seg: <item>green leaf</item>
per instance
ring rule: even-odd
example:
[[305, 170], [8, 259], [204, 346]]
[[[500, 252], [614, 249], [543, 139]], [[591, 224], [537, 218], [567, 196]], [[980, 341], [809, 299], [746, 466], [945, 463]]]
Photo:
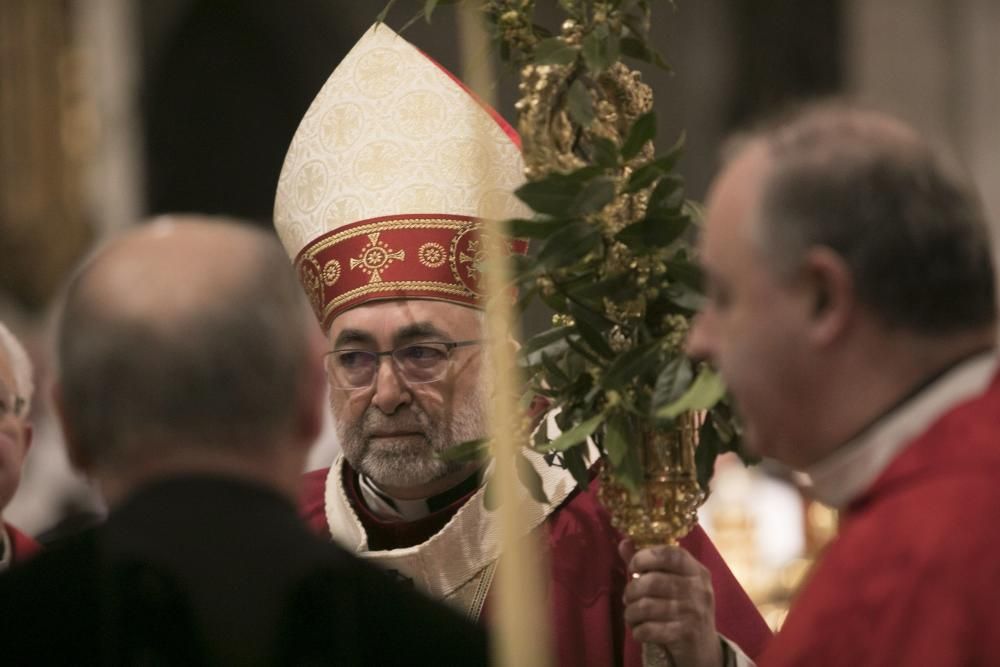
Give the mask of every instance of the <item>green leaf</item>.
[[585, 128], [594, 120], [595, 116], [592, 100], [590, 94], [582, 81], [578, 78], [570, 87], [567, 94], [567, 104], [570, 115], [573, 120]]
[[518, 477], [527, 489], [532, 497], [532, 498], [541, 503], [547, 503], [548, 499], [544, 491], [541, 477], [538, 472], [527, 458], [521, 452], [515, 453], [515, 467]]
[[674, 283], [661, 292], [662, 296], [678, 307], [694, 312], [701, 310], [704, 303], [704, 296], [697, 290], [683, 283]]
[[426, 0], [424, 8], [424, 16], [427, 23], [430, 23], [432, 15], [439, 1], [440, 0]]
[[539, 251], [537, 258], [539, 263], [548, 266], [564, 266], [574, 263], [589, 252], [599, 246], [601, 239], [600, 233], [596, 227], [584, 222], [574, 222], [565, 225], [559, 230], [551, 234]]
[[559, 342], [563, 342], [573, 329], [566, 326], [553, 328], [538, 334], [526, 341], [520, 351], [520, 356], [526, 356], [531, 353], [548, 347], [554, 343]]
[[376, 17], [375, 22], [378, 23], [384, 23], [386, 17], [389, 12], [397, 0], [389, 0], [386, 4]]
[[564, 385], [569, 383], [570, 379], [562, 370], [555, 361], [544, 352], [541, 352], [541, 364], [548, 376], [549, 384], [553, 386], [558, 385]]
[[588, 183], [573, 204], [570, 210], [572, 214], [583, 216], [598, 212], [613, 200], [615, 196], [615, 181], [608, 177], [599, 177]]
[[621, 38], [621, 51], [624, 56], [652, 64], [654, 58], [652, 50], [641, 40], [635, 37], [629, 36]]
[[[682, 132], [671, 148], [663, 155], [656, 158], [634, 172], [630, 180], [627, 191], [633, 191], [647, 186], [653, 182], [657, 176], [663, 176], [671, 181], [669, 185], [669, 194], [673, 194], [676, 189], [683, 186], [683, 178], [678, 175], [672, 173], [683, 153], [686, 135]], [[663, 206], [667, 197], [661, 192], [656, 198], [651, 197], [650, 208]], [[679, 208], [680, 203], [672, 204], [672, 208]]]
[[534, 60], [535, 64], [569, 65], [575, 60], [579, 52], [579, 47], [574, 46], [567, 44], [561, 37], [551, 37], [538, 42], [534, 50]]
[[[738, 438], [735, 427], [728, 419], [724, 418], [717, 414], [713, 414], [712, 423], [713, 430], [717, 435], [720, 441], [727, 447]], [[713, 413], [720, 412], [717, 410], [713, 410]]]
[[655, 139], [656, 129], [656, 119], [655, 112], [650, 111], [636, 119], [629, 131], [621, 150], [621, 155], [624, 161], [630, 160], [638, 154], [648, 141]]
[[671, 179], [676, 183], [683, 184], [681, 177], [670, 172], [674, 165], [675, 159], [668, 155], [648, 162], [637, 169], [630, 176], [625, 192], [634, 192], [649, 186], [653, 184], [658, 178]]
[[652, 51], [653, 60], [653, 64], [665, 71], [673, 73], [673, 68], [666, 61], [658, 50], [654, 49]]
[[582, 190], [582, 185], [575, 182], [550, 177], [543, 180], [526, 183], [515, 191], [516, 196], [537, 212], [555, 216], [561, 216], [566, 214]]
[[602, 312], [576, 299], [571, 299], [567, 305], [567, 311], [574, 319], [577, 325], [584, 323], [596, 331], [601, 332], [607, 331], [615, 324], [606, 318]]
[[667, 275], [673, 281], [682, 283], [700, 292], [703, 281], [703, 273], [700, 267], [696, 264], [686, 259], [676, 258], [667, 263]]
[[591, 158], [595, 163], [603, 168], [616, 168], [619, 164], [619, 155], [617, 145], [609, 139], [602, 137], [593, 137], [591, 144]]
[[527, 183], [516, 190], [515, 194], [524, 202], [538, 212], [558, 217], [564, 216], [584, 189], [587, 183], [604, 171], [598, 166], [588, 166], [567, 174], [553, 173], [540, 180]]
[[695, 461], [697, 480], [703, 491], [708, 492], [711, 479], [714, 473], [715, 461], [724, 448], [720, 442], [714, 429], [706, 422], [699, 431], [698, 445], [695, 451]]
[[[604, 362], [596, 356], [594, 352], [591, 352], [589, 348], [581, 343], [581, 339], [567, 339], [567, 345], [579, 356], [596, 366], [603, 368]], [[607, 345], [598, 335], [597, 342]], [[573, 356], [566, 360], [568, 364], [573, 360]], [[584, 340], [587, 339], [580, 337]]]
[[690, 360], [684, 356], [677, 356], [669, 361], [660, 373], [655, 384], [651, 401], [651, 405], [654, 412], [660, 408], [673, 402], [682, 396], [687, 387], [689, 387], [694, 376]]
[[691, 218], [694, 224], [700, 225], [704, 217], [704, 208], [700, 202], [693, 200], [684, 200], [682, 207], [683, 213]]
[[585, 62], [590, 70], [597, 72], [605, 70], [618, 60], [620, 49], [619, 39], [617, 35], [609, 34], [606, 26], [601, 25], [584, 37], [582, 44], [582, 54]]
[[606, 388], [616, 388], [632, 381], [646, 370], [657, 367], [659, 358], [662, 352], [660, 341], [654, 340], [640, 345], [624, 352], [615, 358], [601, 379], [601, 385]]
[[562, 452], [587, 440], [606, 418], [603, 412], [576, 425], [563, 433], [543, 447], [544, 451], [553, 452]]
[[583, 19], [581, 4], [578, 0], [559, 0], [558, 3], [561, 9], [575, 18], [579, 19]]
[[612, 466], [617, 467], [625, 460], [633, 437], [630, 420], [624, 414], [616, 413], [608, 418], [602, 441], [606, 455]]
[[[601, 333], [584, 318], [574, 314], [575, 323], [574, 327], [588, 347], [601, 357], [605, 359], [610, 359], [614, 357], [614, 353]], [[570, 347], [574, 347], [574, 342], [568, 339], [567, 342]], [[575, 310], [578, 314], [581, 309]]]
[[554, 36], [552, 32], [549, 28], [539, 24], [533, 23], [531, 27], [532, 33], [539, 40], [547, 38]]
[[617, 301], [620, 296], [630, 283], [631, 278], [631, 274], [624, 271], [608, 277], [603, 280], [589, 282], [572, 291], [572, 296], [586, 300], [592, 300], [607, 297]]
[[512, 219], [505, 221], [507, 235], [514, 238], [535, 239], [545, 239], [566, 225], [568, 221], [564, 219], [546, 219], [542, 220], [528, 219]]
[[693, 383], [680, 398], [658, 409], [655, 414], [657, 418], [668, 419], [673, 419], [685, 412], [695, 410], [705, 410], [714, 406], [725, 394], [725, 386], [720, 376], [709, 368], [703, 367]]
[[676, 215], [683, 212], [678, 210], [676, 193], [680, 192], [682, 198], [684, 182], [682, 178], [670, 174], [660, 179], [650, 196], [647, 208], [647, 215], [654, 216]]
[[539, 297], [544, 304], [552, 311], [558, 313], [565, 312], [567, 300], [566, 295], [560, 292], [546, 293], [540, 290]]
[[635, 445], [639, 444], [634, 442], [633, 446], [628, 447], [623, 460], [618, 466], [612, 466], [612, 474], [615, 480], [633, 494], [640, 494], [644, 479], [644, 474], [641, 447]]
[[667, 247], [683, 234], [689, 223], [687, 217], [677, 217], [655, 218], [647, 217], [622, 229], [615, 237], [634, 251]]
[[621, 8], [623, 24], [627, 27], [629, 32], [635, 37], [639, 39], [644, 40], [649, 28], [649, 9], [645, 6], [644, 16], [638, 16], [628, 13], [627, 9]]
[[489, 452], [489, 441], [486, 439], [478, 439], [461, 443], [451, 447], [441, 452], [438, 456], [445, 461], [460, 461], [465, 462], [485, 458]]

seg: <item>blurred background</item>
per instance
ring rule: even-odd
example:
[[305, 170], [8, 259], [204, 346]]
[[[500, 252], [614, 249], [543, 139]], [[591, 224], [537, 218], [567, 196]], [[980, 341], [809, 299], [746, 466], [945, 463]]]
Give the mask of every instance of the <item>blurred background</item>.
[[[27, 345], [36, 365], [38, 392], [33, 414], [36, 436], [20, 491], [3, 516], [30, 533], [50, 537], [101, 514], [90, 487], [69, 472], [47, 398], [52, 374], [48, 333], [60, 286], [95, 241], [147, 217], [168, 212], [198, 212], [238, 216], [269, 227], [275, 186], [286, 149], [300, 118], [328, 75], [374, 19], [383, 2], [297, 0], [0, 0], [0, 316]], [[1000, 4], [994, 0], [681, 0], [657, 3], [655, 40], [675, 72], [641, 68], [655, 92], [661, 150], [686, 131], [687, 152], [682, 165], [691, 198], [701, 199], [717, 166], [719, 145], [730, 132], [762, 115], [811, 96], [842, 94], [902, 116], [932, 138], [951, 147], [975, 178], [993, 220], [1000, 214], [1000, 71]], [[834, 513], [807, 501], [780, 473], [764, 466], [749, 470], [725, 458], [720, 461], [713, 495], [702, 511], [702, 522], [773, 625], [779, 623], [788, 598], [813, 557], [836, 528]], [[403, 35], [451, 70], [459, 71], [454, 12], [442, 6], [431, 24], [417, 20]], [[502, 70], [497, 92], [501, 114], [513, 119], [517, 75]], [[423, 2], [400, 0], [387, 20], [397, 30], [422, 7]], [[313, 455], [313, 466], [329, 464], [337, 445], [327, 436]], [[557, 26], [559, 13], [540, 0], [538, 22]], [[538, 313], [525, 322], [528, 330], [545, 324]]]

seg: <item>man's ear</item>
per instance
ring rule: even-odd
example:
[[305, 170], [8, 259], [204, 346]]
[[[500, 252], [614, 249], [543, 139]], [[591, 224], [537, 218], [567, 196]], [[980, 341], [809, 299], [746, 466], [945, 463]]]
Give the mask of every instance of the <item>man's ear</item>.
[[64, 397], [62, 392], [61, 383], [57, 382], [52, 387], [52, 401], [63, 435], [67, 456], [72, 468], [85, 475], [89, 474], [92, 462], [84, 447], [80, 444], [79, 440], [66, 418]]
[[843, 257], [829, 247], [819, 246], [808, 249], [802, 263], [803, 286], [806, 298], [811, 300], [809, 335], [818, 345], [827, 345], [835, 340], [846, 330], [855, 314], [857, 303], [851, 271]]

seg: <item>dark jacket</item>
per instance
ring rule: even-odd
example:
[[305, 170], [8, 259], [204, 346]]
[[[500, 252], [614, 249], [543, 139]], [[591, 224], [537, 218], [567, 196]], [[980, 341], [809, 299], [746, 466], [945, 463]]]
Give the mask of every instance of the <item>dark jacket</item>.
[[155, 483], [137, 492], [110, 515], [106, 523], [40, 555], [0, 578], [0, 640], [4, 664], [336, 665], [480, 665], [488, 662], [485, 633], [449, 610], [416, 594], [340, 548], [314, 538], [302, 524], [291, 503], [267, 489], [241, 481], [212, 477], [186, 477]]

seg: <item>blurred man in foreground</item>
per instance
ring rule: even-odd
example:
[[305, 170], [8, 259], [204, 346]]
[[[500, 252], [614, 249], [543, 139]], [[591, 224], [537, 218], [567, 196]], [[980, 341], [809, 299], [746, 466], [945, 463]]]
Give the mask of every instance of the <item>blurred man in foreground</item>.
[[31, 443], [32, 429], [27, 419], [33, 392], [32, 366], [29, 358], [23, 347], [4, 324], [0, 321], [0, 573], [22, 561], [38, 550], [38, 544], [13, 526], [2, 521], [3, 510], [12, 499], [18, 487], [24, 460]]
[[17, 614], [6, 615], [0, 627], [0, 645], [9, 664], [386, 664], [484, 664], [486, 652], [482, 633], [453, 614], [393, 584], [380, 572], [310, 535], [295, 513], [295, 501], [306, 452], [320, 430], [323, 401], [322, 343], [279, 246], [263, 232], [236, 224], [200, 219], [158, 221], [113, 241], [93, 258], [70, 286], [58, 335], [59, 379], [55, 397], [72, 463], [95, 480], [112, 508], [106, 524], [0, 578], [0, 599]]
[[912, 128], [882, 114], [823, 104], [744, 140], [712, 187], [700, 250], [708, 281], [708, 301], [690, 333], [690, 352], [710, 359], [724, 375], [742, 413], [748, 447], [809, 474], [816, 497], [842, 511], [840, 531], [800, 593], [783, 628], [761, 661], [769, 665], [994, 665], [1000, 653], [1000, 616], [996, 614], [995, 591], [1000, 589], [1000, 522], [1000, 384], [995, 378], [996, 310], [988, 228], [968, 181], [956, 174]]

